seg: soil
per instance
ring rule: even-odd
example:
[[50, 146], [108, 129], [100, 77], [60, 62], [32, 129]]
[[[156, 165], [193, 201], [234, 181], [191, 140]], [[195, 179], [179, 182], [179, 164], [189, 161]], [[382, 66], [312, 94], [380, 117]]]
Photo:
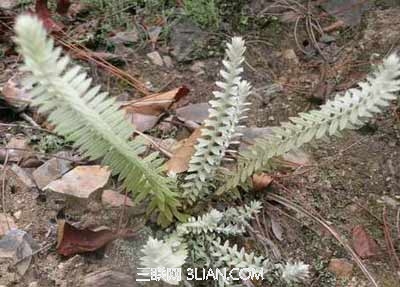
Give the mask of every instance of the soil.
[[[274, 179], [266, 193], [277, 193], [324, 219], [344, 238], [351, 244], [353, 227], [362, 225], [379, 244], [378, 256], [362, 260], [381, 287], [395, 287], [400, 285], [399, 272], [387, 247], [383, 225], [383, 208], [387, 210], [389, 227], [399, 255], [400, 238], [397, 215], [400, 207], [400, 128], [398, 108], [394, 103], [387, 111], [360, 130], [351, 131], [329, 141], [320, 141], [304, 147], [306, 154], [312, 158], [311, 164], [294, 169], [278, 168], [271, 173]], [[329, 33], [336, 39], [333, 43], [320, 45], [326, 60], [310, 44], [304, 25], [300, 23], [296, 36], [293, 29], [294, 22], [273, 21], [264, 26], [255, 22], [241, 30], [232, 28], [233, 33], [243, 35], [248, 42], [244, 75], [254, 88], [247, 126], [254, 127], [274, 126], [301, 112], [316, 108], [334, 95], [352, 87], [360, 80], [365, 79], [366, 73], [386, 55], [400, 48], [400, 7], [389, 3], [373, 5], [356, 26]], [[117, 239], [99, 251], [66, 258], [57, 254], [55, 245], [58, 207], [37, 189], [27, 189], [11, 183], [11, 179], [7, 177], [2, 208], [12, 217], [19, 228], [27, 231], [41, 247], [50, 246], [35, 255], [26, 275], [4, 282], [0, 274], [0, 286], [85, 286], [84, 279], [89, 273], [103, 269], [117, 270], [136, 277], [141, 245], [146, 241], [148, 235], [157, 232], [151, 222], [132, 240]], [[228, 39], [223, 32], [205, 31], [206, 35], [204, 41], [213, 46], [192, 52], [193, 59], [178, 62], [173, 57], [173, 67], [158, 67], [145, 56], [154, 49], [148, 44], [116, 49], [112, 52], [124, 59], [125, 64], [121, 68], [153, 88], [154, 92], [167, 91], [185, 84], [191, 91], [172, 108], [185, 106], [190, 103], [202, 103], [211, 99], [221, 65], [223, 42]], [[346, 258], [351, 260], [351, 256], [328, 231], [306, 217], [265, 199], [265, 193], [248, 193], [250, 197], [264, 199], [266, 216], [279, 222], [283, 229], [283, 240], [272, 239], [285, 260], [299, 259], [312, 266], [312, 276], [304, 286], [358, 286], [371, 286], [355, 263], [351, 276], [340, 279], [326, 269], [332, 258]], [[82, 228], [103, 226], [114, 227], [119, 224], [121, 209], [106, 207], [95, 201], [78, 210], [73, 206], [63, 210], [69, 220]], [[142, 95], [95, 65], [81, 61], [92, 73], [96, 82], [101, 83], [120, 99], [135, 99]], [[3, 26], [5, 36], [0, 39], [0, 47], [2, 52], [0, 81], [2, 85], [16, 73], [18, 58], [9, 40], [12, 33]], [[42, 132], [18, 127], [0, 126], [0, 139], [4, 144], [14, 135], [20, 133], [27, 137], [44, 137]], [[0, 101], [0, 123], [6, 124], [23, 123], [17, 113]], [[143, 221], [143, 214], [137, 211], [125, 213], [123, 220], [125, 228], [133, 228]], [[167, 55], [176, 43], [160, 41], [155, 48], [162, 55]], [[164, 131], [156, 127], [148, 132], [166, 139], [171, 131]], [[71, 36], [83, 23], [74, 20], [69, 28]], [[188, 136], [189, 131], [178, 125], [178, 137]], [[320, 18], [323, 27], [335, 21], [329, 17]], [[193, 66], [202, 62], [204, 67], [199, 73]], [[250, 240], [246, 244], [258, 248], [258, 243]], [[251, 1], [254, 9], [261, 1]], [[311, 52], [305, 56], [300, 48]], [[130, 286], [140, 286], [134, 280]], [[94, 26], [84, 32], [90, 34]], [[20, 217], [14, 217], [20, 211]]]

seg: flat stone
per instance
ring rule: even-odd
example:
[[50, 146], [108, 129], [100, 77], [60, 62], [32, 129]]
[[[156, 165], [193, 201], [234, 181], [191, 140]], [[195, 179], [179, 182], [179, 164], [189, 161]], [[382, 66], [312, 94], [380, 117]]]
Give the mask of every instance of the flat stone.
[[176, 115], [180, 118], [187, 121], [193, 121], [197, 123], [201, 123], [207, 118], [209, 114], [208, 109], [209, 111], [210, 105], [207, 103], [199, 103], [197, 104], [190, 104], [184, 107], [183, 107], [176, 109]]
[[[16, 271], [20, 276], [24, 275], [28, 268], [31, 262], [32, 257], [30, 256], [34, 251], [38, 249], [38, 245], [37, 245], [29, 234], [22, 230], [17, 229], [13, 229], [7, 233], [0, 241], [0, 262], [4, 264], [8, 262], [11, 268], [16, 262], [20, 262], [16, 266]], [[26, 258], [23, 260], [21, 259]]]
[[[35, 170], [32, 175], [38, 187], [38, 188], [42, 189], [46, 186], [51, 182], [59, 178], [64, 174], [69, 171], [72, 167], [71, 162], [69, 161], [58, 158], [52, 158], [44, 163], [44, 164]], [[58, 155], [67, 157], [69, 155], [66, 153], [61, 153]]]
[[134, 30], [119, 32], [114, 36], [110, 38], [110, 42], [117, 45], [120, 44], [125, 44], [136, 43], [139, 39], [139, 34], [137, 30], [136, 29]]
[[60, 179], [53, 181], [46, 186], [43, 190], [48, 190], [57, 193], [72, 196], [77, 198], [88, 199], [91, 194], [104, 187], [108, 183], [111, 173], [109, 168], [98, 165], [91, 166], [79, 166], [65, 174]]
[[334, 258], [332, 259], [331, 259], [328, 266], [328, 270], [336, 275], [337, 277], [342, 278], [347, 278], [351, 276], [353, 269], [354, 266], [349, 260], [341, 258]]
[[104, 190], [102, 194], [102, 203], [113, 207], [119, 207], [124, 205], [124, 202], [126, 206], [133, 207], [134, 205], [133, 201], [128, 197], [127, 197], [123, 194], [120, 193], [113, 190]]
[[171, 42], [173, 50], [172, 54], [179, 62], [191, 60], [194, 56], [195, 52], [203, 50], [207, 48], [207, 33], [202, 30], [191, 21], [189, 20], [184, 20], [177, 24], [172, 27], [171, 36]]
[[169, 56], [163, 56], [163, 60], [167, 68], [172, 68], [174, 66], [172, 60], [173, 59]]
[[0, 213], [0, 238], [4, 236], [9, 230], [17, 228], [17, 226], [11, 216], [3, 213]]
[[148, 52], [147, 56], [151, 61], [154, 64], [159, 66], [163, 66], [164, 64], [163, 60], [159, 53], [156, 51], [154, 51], [149, 53]]

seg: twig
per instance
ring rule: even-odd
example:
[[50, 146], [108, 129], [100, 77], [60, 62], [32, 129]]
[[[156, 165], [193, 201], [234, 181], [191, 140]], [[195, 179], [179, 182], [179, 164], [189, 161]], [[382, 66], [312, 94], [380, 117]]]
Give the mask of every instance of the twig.
[[25, 113], [23, 112], [22, 111], [19, 115], [20, 117], [29, 123], [34, 127], [37, 128], [41, 128], [39, 124], [38, 124], [29, 116]]
[[48, 154], [43, 152], [34, 151], [27, 149], [20, 148], [6, 147], [0, 147], [0, 150], [3, 150], [2, 149], [7, 151], [12, 150], [23, 151], [38, 155], [39, 155], [50, 158], [56, 158], [69, 161], [75, 163], [85, 163], [82, 161], [76, 160], [74, 159], [61, 156]]
[[54, 245], [56, 243], [50, 243], [46, 245], [35, 251], [30, 254], [25, 256], [13, 263], [14, 266], [28, 258], [29, 258], [47, 249], [48, 249]]
[[61, 137], [63, 136], [58, 135], [58, 134], [51, 131], [43, 128], [39, 126], [34, 126], [19, 124], [12, 124], [0, 123], [0, 126], [7, 127], [14, 127], [27, 129], [31, 129], [36, 130], [47, 133]]
[[281, 204], [286, 207], [300, 213], [306, 215], [311, 218], [317, 222], [329, 231], [335, 238], [352, 256], [354, 260], [367, 278], [375, 287], [379, 287], [376, 281], [366, 267], [360, 258], [356, 253], [344, 239], [324, 220], [321, 218], [313, 214], [301, 207], [278, 195], [269, 193], [266, 197], [269, 200], [271, 200]]
[[136, 133], [141, 136], [149, 142], [157, 149], [161, 152], [166, 156], [169, 158], [170, 158], [174, 155], [168, 151], [162, 147], [162, 146], [157, 143], [151, 138], [145, 134], [137, 130], [135, 130], [135, 134]]
[[[386, 207], [385, 205], [382, 212], [383, 224], [383, 228], [384, 232], [385, 240], [387, 247], [388, 254], [393, 265], [394, 270], [396, 270], [400, 271], [400, 260], [396, 253], [396, 252], [391, 234], [391, 230], [388, 223], [387, 218], [387, 212]], [[400, 277], [400, 273], [396, 272], [399, 277]], [[396, 269], [396, 263], [398, 269]]]
[[10, 231], [10, 226], [7, 215], [5, 202], [6, 204], [5, 195], [5, 188], [6, 172], [6, 168], [8, 161], [9, 157], [9, 153], [7, 150], [4, 162], [2, 169], [2, 210], [6, 220], [7, 226], [7, 227]]

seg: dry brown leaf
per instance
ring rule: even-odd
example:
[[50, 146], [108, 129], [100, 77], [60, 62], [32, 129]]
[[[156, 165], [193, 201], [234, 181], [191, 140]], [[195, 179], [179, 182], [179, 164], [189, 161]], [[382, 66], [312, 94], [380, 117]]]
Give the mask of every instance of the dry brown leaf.
[[362, 225], [357, 225], [352, 231], [352, 244], [355, 251], [362, 259], [364, 259], [376, 256], [379, 252], [379, 247], [377, 243], [365, 229]]
[[265, 173], [261, 173], [259, 174], [255, 174], [252, 176], [253, 190], [258, 191], [262, 191], [270, 185], [273, 180], [273, 178], [267, 174]]
[[170, 91], [169, 92], [151, 95], [129, 103], [122, 105], [122, 107], [126, 112], [128, 119], [134, 124], [136, 129], [141, 132], [148, 130], [154, 127], [157, 123], [162, 114], [166, 111], [171, 107], [173, 103], [177, 101], [188, 93], [190, 91], [184, 86]]
[[95, 251], [101, 248], [110, 242], [118, 238], [124, 238], [131, 237], [135, 236], [137, 230], [121, 230], [118, 232], [111, 230], [106, 230], [94, 231], [87, 229], [80, 229], [76, 228], [63, 220], [58, 220], [57, 241], [57, 252], [64, 256], [70, 256], [75, 254]]
[[176, 149], [176, 150], [171, 159], [166, 162], [166, 166], [168, 173], [175, 174], [184, 172], [188, 169], [189, 165], [188, 164], [195, 150], [194, 146], [197, 142], [197, 140], [201, 135], [201, 129], [199, 128], [192, 133], [190, 137], [179, 142], [180, 147]]
[[156, 94], [144, 97], [138, 100], [129, 103], [121, 106], [129, 113], [138, 113], [157, 116], [169, 109], [173, 103], [177, 101], [184, 96], [188, 94], [189, 89], [184, 86], [180, 87], [168, 92]]

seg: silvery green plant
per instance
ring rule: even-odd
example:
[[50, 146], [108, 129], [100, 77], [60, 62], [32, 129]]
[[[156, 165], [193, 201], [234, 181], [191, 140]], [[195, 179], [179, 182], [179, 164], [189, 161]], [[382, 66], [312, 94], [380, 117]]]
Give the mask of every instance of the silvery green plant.
[[321, 106], [320, 109], [304, 113], [300, 113], [298, 117], [289, 118], [289, 122], [286, 122], [277, 127], [272, 128], [273, 135], [266, 138], [258, 138], [255, 143], [246, 150], [240, 153], [237, 167], [226, 180], [226, 182], [219, 190], [224, 191], [229, 190], [245, 182], [254, 173], [267, 169], [270, 165], [272, 159], [283, 155], [289, 151], [300, 147], [305, 144], [315, 139], [320, 139], [326, 136], [338, 135], [343, 131], [347, 129], [355, 129], [360, 127], [373, 117], [385, 111], [385, 107], [389, 106], [391, 102], [397, 98], [396, 94], [400, 89], [400, 59], [397, 54], [393, 54], [386, 58], [365, 81], [358, 84], [359, 88], [354, 88], [346, 91], [344, 95], [338, 95], [332, 100]]
[[[244, 248], [239, 249], [237, 245], [232, 246], [227, 238], [231, 236], [245, 235], [247, 231], [245, 227], [261, 211], [262, 207], [261, 203], [257, 201], [253, 201], [248, 205], [236, 208], [229, 208], [224, 211], [219, 211], [213, 208], [207, 213], [201, 216], [191, 218], [185, 223], [181, 223], [177, 225], [176, 230], [169, 235], [163, 240], [157, 241], [158, 243], [154, 244], [155, 239], [151, 238], [142, 250], [143, 256], [141, 261], [143, 266], [148, 268], [160, 266], [167, 268], [173, 268], [170, 266], [176, 266], [183, 267], [184, 263], [188, 264], [192, 267], [200, 263], [211, 268], [253, 268], [257, 270], [263, 269], [264, 274], [277, 277], [283, 281], [289, 281], [294, 282], [304, 280], [308, 277], [308, 265], [298, 262], [294, 264], [288, 263], [284, 265], [271, 263], [268, 259], [262, 256], [256, 256], [253, 252], [247, 253]], [[183, 250], [187, 251], [187, 257], [183, 263], [182, 259]], [[229, 282], [218, 282], [218, 286], [229, 285]], [[161, 254], [161, 255], [154, 258], [154, 254]], [[166, 282], [174, 285], [177, 282]], [[163, 256], [166, 254], [170, 256]]]
[[140, 138], [129, 140], [135, 130], [125, 118], [114, 98], [108, 97], [108, 93], [100, 92], [101, 86], [91, 87], [92, 79], [78, 66], [68, 67], [71, 62], [69, 56], [62, 56], [62, 48], [54, 48], [54, 42], [51, 38], [47, 38], [47, 33], [41, 21], [32, 16], [22, 15], [17, 18], [15, 29], [16, 33], [16, 42], [24, 59], [23, 71], [30, 72], [27, 88], [33, 87], [30, 91], [33, 106], [37, 106], [40, 113], [48, 114], [48, 121], [55, 125], [55, 131], [69, 141], [74, 142], [74, 146], [85, 156], [93, 160], [102, 159], [102, 163], [110, 167], [126, 189], [133, 193], [136, 202], [149, 201], [148, 213], [155, 210], [159, 212], [158, 222], [163, 225], [172, 221], [174, 216], [180, 217], [178, 195], [173, 191], [175, 184], [173, 180], [163, 175], [162, 159], [157, 152], [144, 157], [140, 157], [147, 149]]
[[222, 90], [213, 92], [215, 99], [210, 101], [209, 116], [201, 130], [201, 136], [198, 140], [195, 146], [195, 152], [189, 163], [188, 174], [185, 179], [184, 190], [184, 195], [191, 203], [210, 194], [211, 183], [214, 179], [216, 171], [219, 168], [229, 146], [238, 135], [237, 131], [240, 120], [244, 117], [243, 114], [246, 110], [247, 102], [247, 98], [251, 90], [250, 84], [246, 81], [242, 80], [240, 75], [243, 71], [241, 65], [244, 60], [243, 55], [246, 49], [242, 38], [238, 37], [233, 37], [231, 43], [227, 44], [226, 54], [227, 59], [223, 61], [224, 69], [220, 71], [223, 81], [215, 83]]

